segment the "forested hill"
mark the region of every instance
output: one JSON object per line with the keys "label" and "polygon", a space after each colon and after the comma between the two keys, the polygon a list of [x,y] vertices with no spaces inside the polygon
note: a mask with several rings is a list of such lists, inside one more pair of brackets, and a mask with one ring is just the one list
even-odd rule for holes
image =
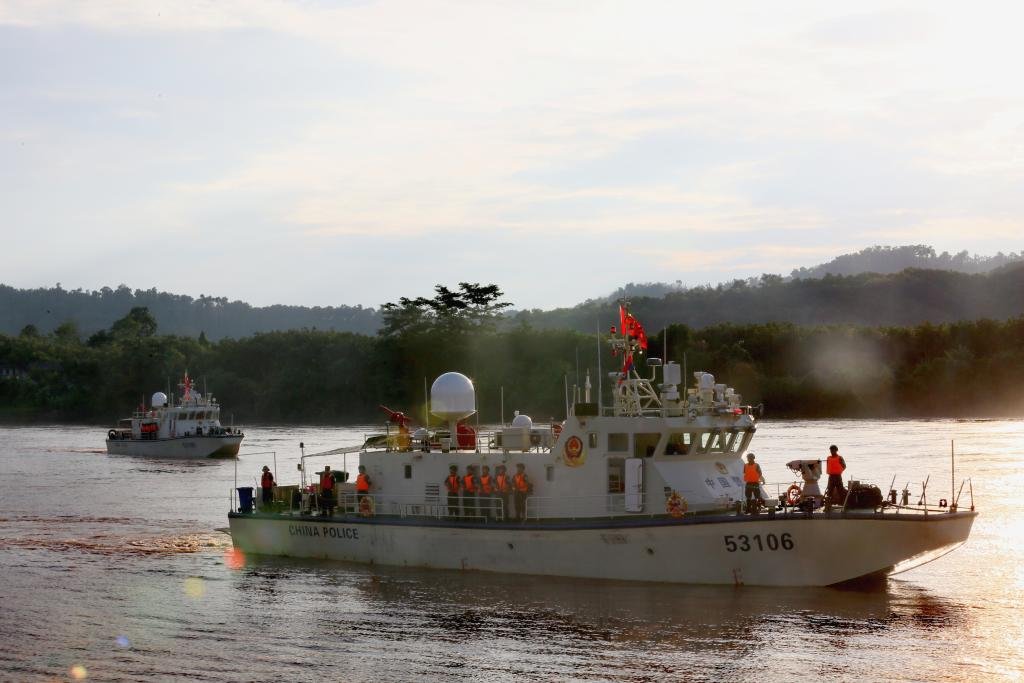
{"label": "forested hill", "polygon": [[[1014,263],[985,274],[967,274],[949,271],[910,269],[892,275],[864,274],[787,281],[777,275],[765,275],[755,283],[739,280],[726,284],[696,288],[667,294],[661,298],[640,297],[631,299],[633,313],[649,330],[657,331],[670,324],[683,324],[697,328],[728,322],[738,324],[781,322],[812,325],[829,324],[850,324],[872,326],[907,326],[930,322],[935,324],[986,318],[1004,320],[1024,314],[1024,263]],[[565,309],[524,311],[516,314],[517,320],[541,329],[571,329],[593,332],[599,321],[604,328],[618,320],[617,303],[601,299]]]}
{"label": "forested hill", "polygon": [[33,325],[40,333],[48,333],[66,323],[73,323],[81,335],[87,336],[109,327],[133,308],[145,306],[156,319],[161,330],[169,334],[197,337],[202,333],[209,339],[216,340],[227,337],[237,338],[274,330],[307,329],[374,334],[382,322],[376,309],[359,306],[313,307],[277,305],[265,307],[255,307],[243,302],[208,296],[194,298],[155,290],[133,290],[123,285],[115,289],[107,287],[97,291],[65,290],[60,287],[22,290],[0,284],[0,333],[17,335],[26,325]]}
{"label": "forested hill", "polygon": [[[780,274],[672,292],[660,297],[632,297],[632,312],[654,333],[669,324],[683,324],[698,328],[726,322],[740,324],[774,322],[816,325],[837,323],[872,326],[902,326],[987,318],[1002,320],[1024,315],[1024,263],[1012,263],[985,274],[973,274],[927,269],[910,269],[894,274],[829,275],[819,279],[784,279]],[[0,334],[19,334],[28,324],[45,335],[68,323],[82,338],[104,329],[136,307],[147,307],[164,333],[198,338],[201,332],[210,340],[247,337],[255,333],[299,329],[375,334],[382,325],[380,310],[358,306],[317,307],[283,306],[255,307],[239,301],[203,296],[196,298],[151,290],[132,290],[124,286],[92,292],[57,288],[22,290],[0,285]],[[571,308],[511,312],[500,327],[515,327],[524,323],[542,329],[569,329],[592,333],[599,321],[605,328],[617,319],[617,303],[611,299],[592,300]]]}

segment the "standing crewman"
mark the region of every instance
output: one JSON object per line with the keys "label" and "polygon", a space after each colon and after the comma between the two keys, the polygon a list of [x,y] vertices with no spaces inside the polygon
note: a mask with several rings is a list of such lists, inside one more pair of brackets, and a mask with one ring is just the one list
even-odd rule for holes
{"label": "standing crewman", "polygon": [[516,520],[525,521],[525,508],[527,496],[532,491],[532,484],[525,472],[525,466],[521,462],[516,465],[517,471],[513,478],[513,494]]}
{"label": "standing crewman", "polygon": [[511,514],[511,510],[509,506],[509,495],[511,491],[511,483],[507,473],[505,465],[497,465],[495,472],[495,480],[494,485],[497,496],[501,501],[501,510],[504,519],[508,519]]}
{"label": "standing crewman", "polygon": [[275,484],[274,478],[268,466],[264,466],[262,469],[261,484],[261,494],[264,507],[268,506],[273,501],[273,488]]}
{"label": "standing crewman", "polygon": [[329,465],[325,465],[325,469],[320,476],[320,485],[322,516],[328,516],[332,515],[335,504],[334,495],[334,477]]}
{"label": "standing crewman", "polygon": [[743,472],[743,476],[745,484],[745,492],[746,508],[749,513],[753,513],[752,501],[755,497],[760,503],[764,503],[761,491],[761,486],[765,481],[762,471],[759,464],[755,463],[755,456],[752,452],[747,455],[747,462],[744,466]]}
{"label": "standing crewman", "polygon": [[477,496],[480,489],[480,481],[476,474],[474,465],[467,465],[467,472],[463,477],[463,509],[465,517],[475,517],[477,513]]}
{"label": "standing crewman", "polygon": [[[843,484],[842,475],[847,467],[844,458],[839,454],[837,445],[830,445],[830,454],[826,461],[826,472],[828,475],[828,482],[825,497],[826,504],[832,504],[833,502],[837,504],[844,502],[846,495],[846,491]],[[832,500],[835,495],[838,495],[838,500]]]}
{"label": "standing crewman", "polygon": [[483,465],[479,479],[480,485],[480,491],[481,511],[489,518],[494,518],[494,477],[490,474],[490,470],[487,465]]}
{"label": "standing crewman", "polygon": [[459,495],[461,484],[456,465],[451,465],[449,469],[449,474],[444,482],[447,493],[447,509],[449,518],[454,518],[459,516]]}
{"label": "standing crewman", "polygon": [[361,465],[358,468],[358,473],[355,484],[357,496],[357,511],[363,512],[363,500],[368,497],[372,483],[370,478],[366,473],[366,467]]}

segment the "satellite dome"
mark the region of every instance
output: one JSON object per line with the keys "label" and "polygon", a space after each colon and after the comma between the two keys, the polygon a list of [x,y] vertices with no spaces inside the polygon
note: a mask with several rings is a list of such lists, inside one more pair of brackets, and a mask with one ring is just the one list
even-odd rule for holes
{"label": "satellite dome", "polygon": [[151,400],[151,406],[155,408],[167,406],[167,396],[162,392],[158,391],[153,394]]}
{"label": "satellite dome", "polygon": [[518,410],[511,423],[511,427],[516,428],[523,428],[529,430],[533,427],[532,419],[527,415],[518,413]]}
{"label": "satellite dome", "polygon": [[476,412],[475,399],[475,391],[472,381],[463,374],[455,372],[447,372],[438,377],[433,383],[431,389],[431,414],[450,421],[455,421],[468,417]]}

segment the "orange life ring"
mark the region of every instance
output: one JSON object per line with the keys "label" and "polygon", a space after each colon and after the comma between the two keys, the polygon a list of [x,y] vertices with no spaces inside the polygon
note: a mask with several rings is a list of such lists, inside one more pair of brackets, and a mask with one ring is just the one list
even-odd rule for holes
{"label": "orange life ring", "polygon": [[551,428],[554,438],[557,439],[560,435],[563,429],[562,423],[552,423]]}
{"label": "orange life ring", "polygon": [[787,489],[786,496],[786,500],[789,505],[793,506],[797,505],[801,501],[803,496],[801,487],[797,484],[793,484]]}

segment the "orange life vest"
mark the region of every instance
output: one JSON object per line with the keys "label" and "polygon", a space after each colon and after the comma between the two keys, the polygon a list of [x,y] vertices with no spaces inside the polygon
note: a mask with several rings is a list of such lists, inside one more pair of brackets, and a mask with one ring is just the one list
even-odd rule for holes
{"label": "orange life vest", "polygon": [[496,477],[496,488],[499,493],[507,493],[509,490],[509,485],[507,475],[503,474],[497,474]]}
{"label": "orange life vest", "polygon": [[475,475],[468,474],[463,476],[463,486],[466,493],[473,494],[477,492]]}
{"label": "orange life vest", "polygon": [[481,475],[480,480],[482,493],[490,495],[493,491],[491,475]]}
{"label": "orange life vest", "polygon": [[524,493],[528,492],[529,488],[525,473],[518,473],[514,476],[513,480],[516,491]]}
{"label": "orange life vest", "polygon": [[755,463],[748,463],[744,465],[744,481],[747,483],[759,483],[761,478],[761,474],[759,470],[759,466]]}
{"label": "orange life vest", "polygon": [[334,486],[334,482],[333,477],[331,472],[326,472],[321,474],[321,479],[320,483],[322,492],[332,491]]}
{"label": "orange life vest", "polygon": [[370,486],[369,479],[367,475],[361,472],[357,477],[356,484],[356,491],[360,493],[365,493],[369,492]]}
{"label": "orange life vest", "polygon": [[264,489],[273,488],[274,482],[272,474],[268,471],[263,473],[261,480],[261,487]]}
{"label": "orange life vest", "polygon": [[826,470],[828,475],[841,475],[845,469],[841,456],[837,454],[828,456],[826,463]]}
{"label": "orange life vest", "polygon": [[450,474],[445,481],[446,488],[449,494],[457,494],[460,488],[459,479],[456,474]]}

